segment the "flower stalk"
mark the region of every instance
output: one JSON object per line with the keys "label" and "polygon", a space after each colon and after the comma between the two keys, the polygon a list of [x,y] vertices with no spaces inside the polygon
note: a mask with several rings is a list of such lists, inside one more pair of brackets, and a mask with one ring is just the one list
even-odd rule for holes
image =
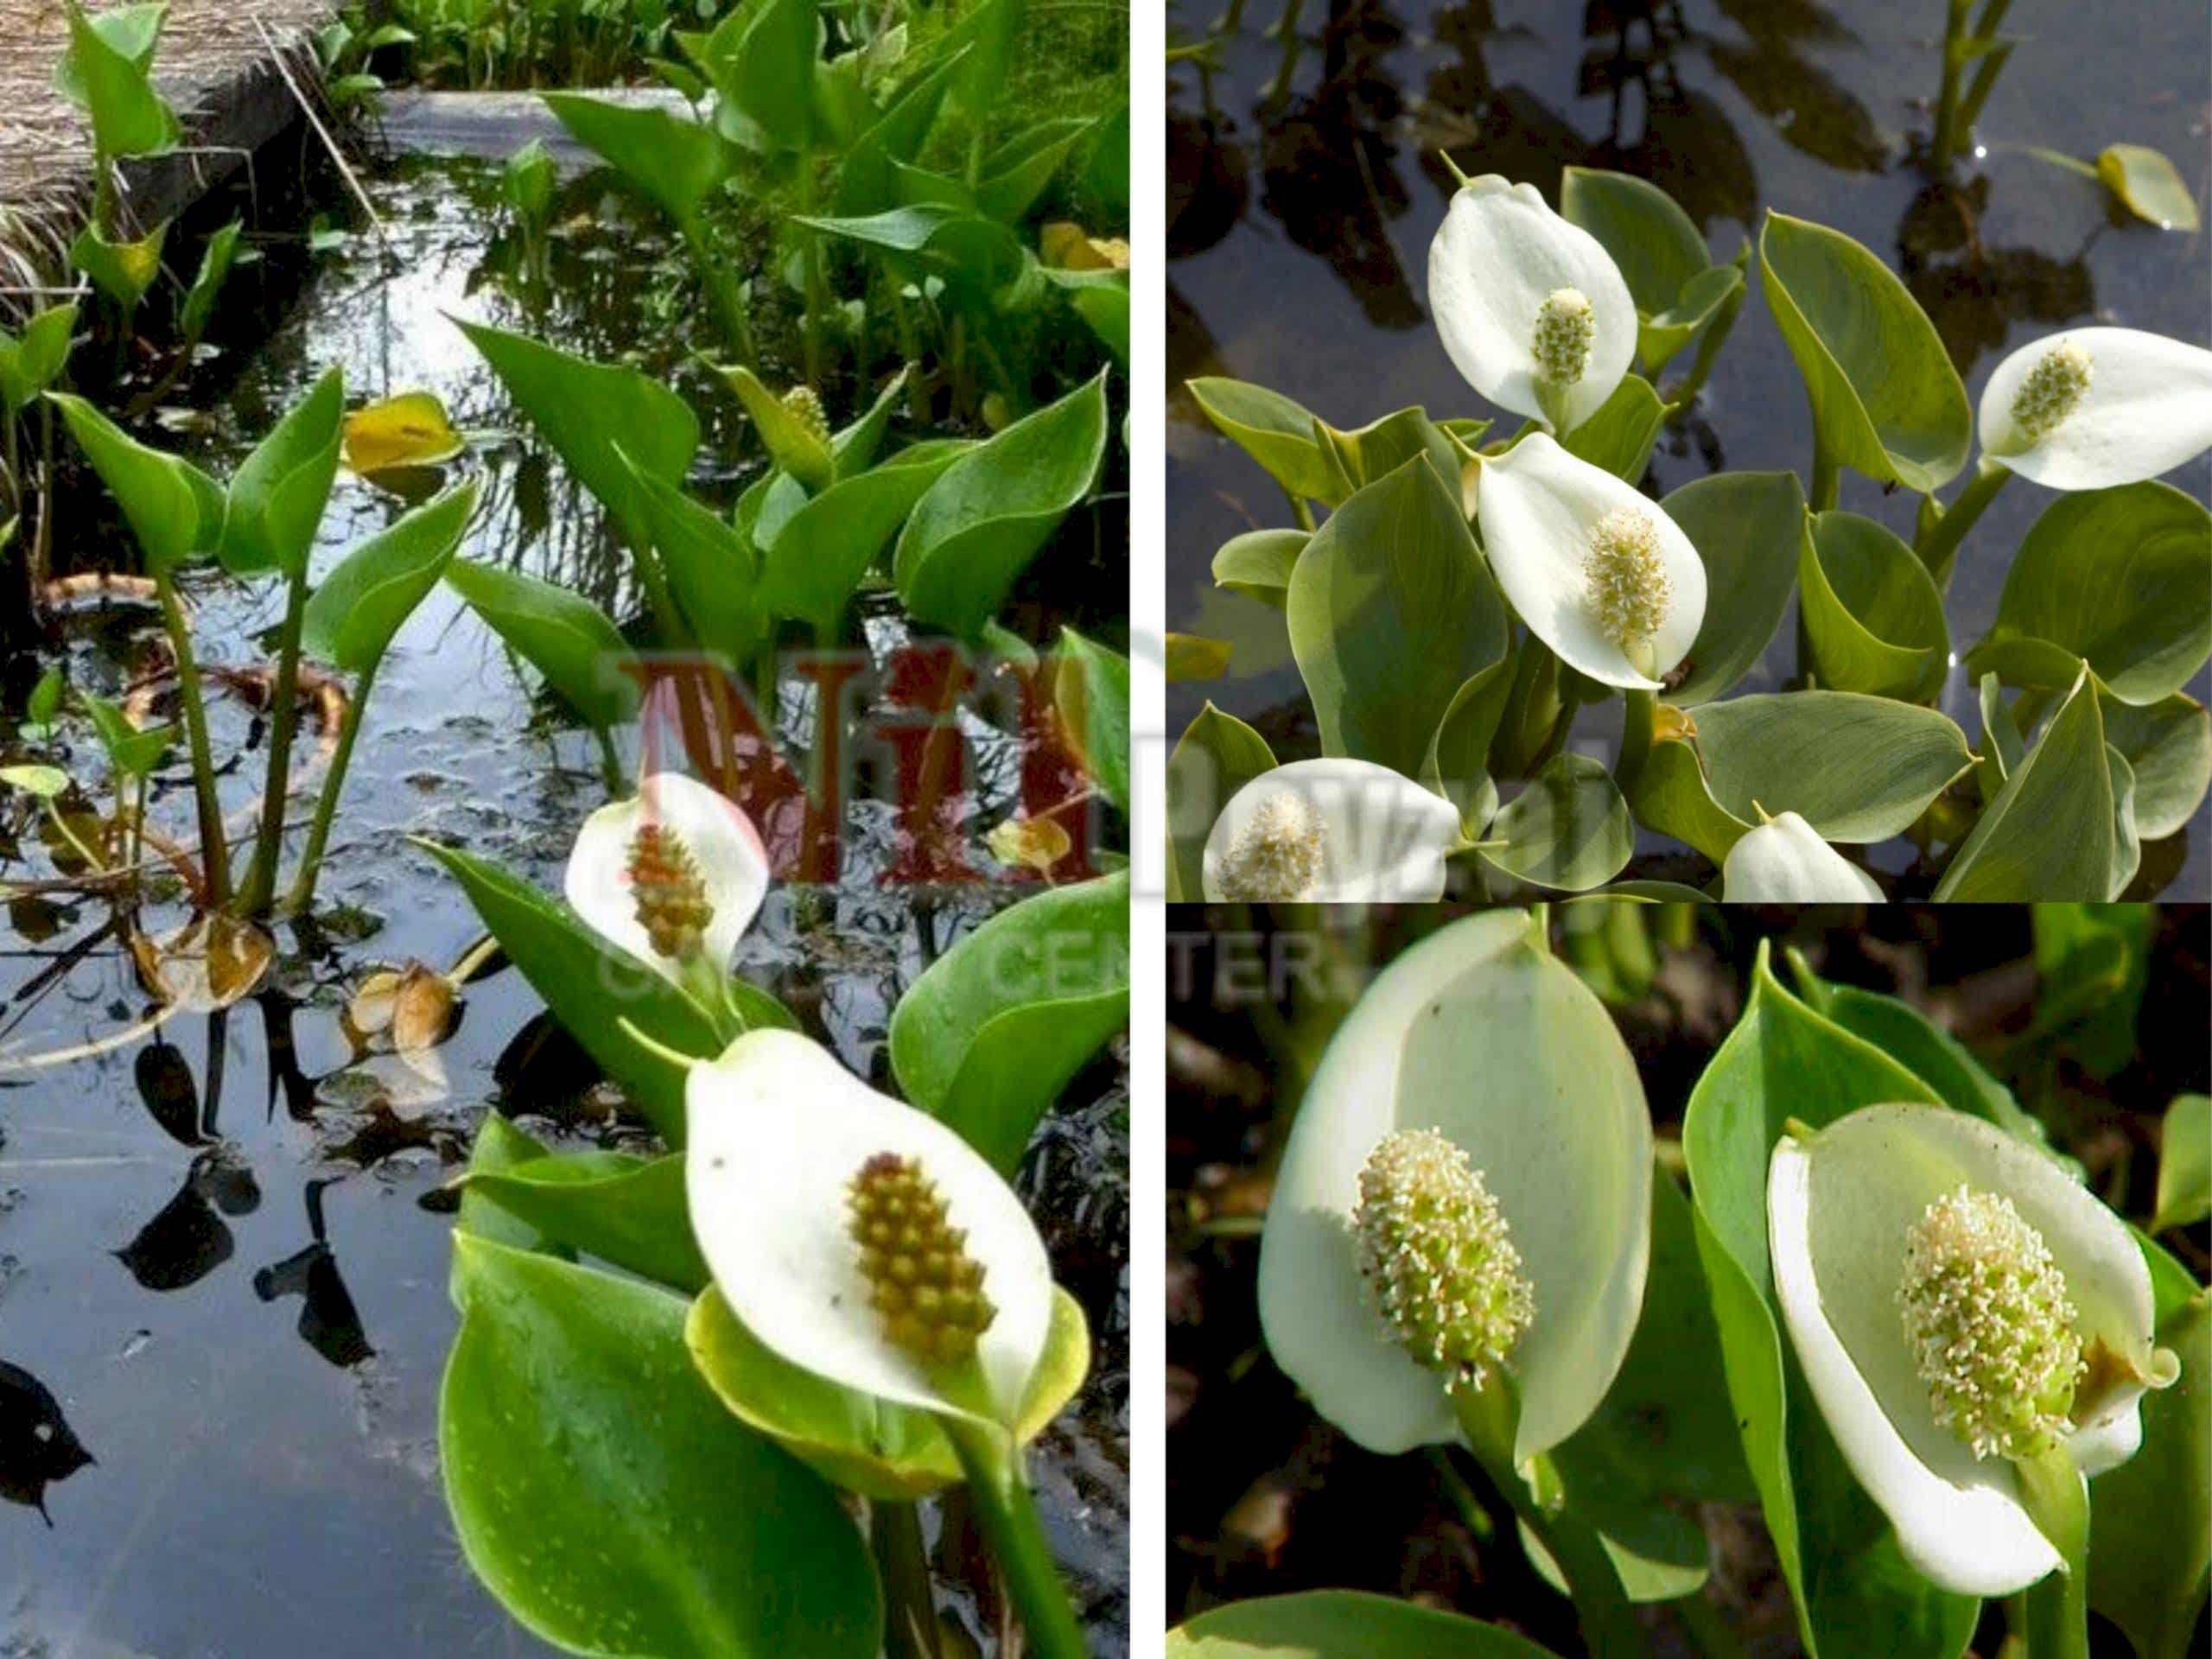
{"label": "flower stalk", "polygon": [[1018,1452],[1003,1429],[949,1414],[938,1419],[963,1467],[970,1503],[1033,1653],[1040,1659],[1088,1659],[1089,1650],[1081,1626],[1044,1534]]}

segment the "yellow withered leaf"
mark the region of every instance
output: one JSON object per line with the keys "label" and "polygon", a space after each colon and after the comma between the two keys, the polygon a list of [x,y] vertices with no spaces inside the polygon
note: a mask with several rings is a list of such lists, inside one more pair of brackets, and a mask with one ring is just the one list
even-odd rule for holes
{"label": "yellow withered leaf", "polygon": [[466,439],[451,425],[442,401],[428,391],[411,391],[364,406],[347,416],[342,434],[345,462],[356,473],[365,476],[397,467],[430,466],[453,459],[466,448]]}
{"label": "yellow withered leaf", "polygon": [[1079,226],[1069,221],[1051,221],[1040,227],[1039,249],[1040,259],[1046,267],[1071,270],[1127,270],[1130,264],[1130,247],[1126,239],[1090,238]]}
{"label": "yellow withered leaf", "polygon": [[994,859],[1008,868],[1027,867],[1045,876],[1070,852],[1072,842],[1068,832],[1057,820],[1048,817],[1011,818],[994,827],[985,836],[985,845]]}

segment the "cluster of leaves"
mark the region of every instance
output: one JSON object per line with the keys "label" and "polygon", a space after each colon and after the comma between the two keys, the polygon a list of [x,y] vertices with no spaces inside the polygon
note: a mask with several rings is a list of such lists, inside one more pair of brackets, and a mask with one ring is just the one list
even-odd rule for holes
{"label": "cluster of leaves", "polygon": [[[1769,1259],[1767,1178],[1773,1149],[1793,1122],[1815,1131],[1869,1105],[1913,1102],[1984,1120],[2082,1181],[2083,1167],[2051,1142],[2044,1126],[1974,1054],[1905,999],[1821,979],[1793,951],[1786,985],[1762,943],[1744,1010],[1691,1089],[1679,1142],[1688,1192],[1661,1169],[1653,1184],[1649,1268],[1640,1320],[1613,1386],[1585,1426],[1522,1473],[1552,1517],[1584,1521],[1600,1535],[1622,1591],[1639,1604],[1699,1599],[1712,1565],[1698,1504],[1757,1504],[1770,1535],[1808,1656],[1878,1651],[1907,1659],[1957,1659],[1974,1635],[1981,1603],[1931,1585],[1905,1563],[1890,1525],[1856,1479],[1811,1395],[1784,1327]],[[2145,1659],[2175,1659],[2190,1649],[2212,1563],[2202,1465],[2212,1443],[2212,1332],[2205,1291],[2187,1267],[2144,1229],[2129,1229],[2150,1272],[2159,1344],[2180,1356],[2182,1382],[2142,1401],[2142,1451],[2094,1482],[2086,1597]],[[1505,1630],[1370,1594],[1327,1592],[1235,1603],[1203,1614],[1167,1637],[1174,1659],[1229,1659],[1287,1648],[1313,1659],[1405,1659],[1444,1653],[1535,1658],[1548,1650]],[[2035,928],[2043,992],[2028,1044],[2111,1077],[2133,1056],[2150,917],[2141,906],[2038,906]],[[2194,1224],[2212,1209],[2205,1164],[2205,1097],[2187,1094],[2166,1111],[2153,1230]],[[1639,934],[1644,905],[1575,903],[1566,909],[1569,958],[1587,976],[1602,923],[1576,923],[1576,912],[1609,912]],[[1649,958],[1649,941],[1611,953],[1592,983],[1625,996],[1619,957]],[[1586,1057],[1570,1046],[1557,1051],[1560,1090]],[[1469,1028],[1451,1039],[1468,1056],[1485,1052],[1483,1032]],[[1532,1549],[1532,1565],[1556,1587],[1557,1568]],[[1516,1002],[1491,1009],[1491,1018],[1520,1019]]]}
{"label": "cluster of leaves", "polygon": [[[1405,410],[1347,432],[1266,388],[1217,378],[1191,383],[1205,413],[1283,488],[1299,524],[1239,535],[1215,555],[1217,582],[1280,610],[1319,726],[1323,752],[1387,766],[1452,800],[1481,867],[1499,876],[1555,888],[1592,890],[1618,875],[1633,850],[1636,824],[1675,838],[1717,866],[1770,817],[1796,813],[1823,842],[1863,845],[1910,836],[1939,899],[2112,899],[2135,877],[2144,843],[2179,831],[2212,785],[2212,716],[2183,690],[2212,652],[2212,513],[2155,480],[2074,491],[2054,499],[2012,556],[1993,626],[1961,655],[1980,689],[1980,732],[1974,738],[1935,705],[1955,650],[1943,599],[1958,539],[2006,474],[1989,460],[1948,516],[1934,493],[1960,474],[1972,450],[1974,411],[1932,325],[1903,283],[1870,251],[1834,230],[1770,213],[1758,245],[1758,286],[1808,387],[1817,436],[1810,491],[1795,473],[1725,473],[1683,485],[1658,503],[1702,562],[1707,599],[1694,643],[1653,700],[1630,695],[1619,762],[1611,770],[1562,747],[1578,710],[1613,693],[1554,658],[1511,611],[1460,492],[1487,424]],[[1636,302],[1638,363],[1649,376],[1693,341],[1709,361],[1742,295],[1746,258],[1713,264],[1694,226],[1661,190],[1628,176],[1569,168],[1560,208],[1611,255]],[[1276,762],[1256,732],[1211,704],[1184,735],[1169,766],[1173,867],[1184,896],[1198,897],[1199,853],[1223,800]],[[1559,437],[1568,454],[1618,479],[1640,481],[1669,405],[1643,375],[1630,372],[1599,410]],[[1918,546],[1836,502],[1840,470],[1924,495]],[[1795,591],[1801,625],[1800,690],[1727,697],[1768,649]],[[1503,454],[1534,425],[1479,453]],[[1526,784],[1501,812],[1501,786]]]}

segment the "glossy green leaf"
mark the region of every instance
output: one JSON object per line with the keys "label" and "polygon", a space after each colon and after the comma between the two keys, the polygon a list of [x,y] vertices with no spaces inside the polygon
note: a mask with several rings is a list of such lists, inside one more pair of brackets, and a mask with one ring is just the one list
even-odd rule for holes
{"label": "glossy green leaf", "polygon": [[1198,900],[1203,894],[1203,851],[1209,831],[1230,798],[1249,780],[1274,768],[1277,763],[1266,741],[1248,725],[1208,702],[1181,736],[1169,757],[1165,778],[1168,839],[1167,900]]}
{"label": "glossy green leaf", "polygon": [[1164,1650],[1166,1659],[1548,1659],[1549,1651],[1503,1629],[1404,1601],[1351,1591],[1322,1591],[1237,1602],[1217,1607],[1168,1632]]}
{"label": "glossy green leaf", "polygon": [[1816,427],[1834,461],[1881,483],[1896,482],[1919,493],[1933,492],[1954,478],[1967,459],[1974,420],[1965,390],[1936,330],[1903,283],[1878,256],[1841,232],[1770,210],[1758,242],[1764,294],[1808,387]]}
{"label": "glossy green leaf", "polygon": [[1267,388],[1230,378],[1204,377],[1190,379],[1185,385],[1201,410],[1217,428],[1250,455],[1284,490],[1295,498],[1318,499],[1332,507],[1341,502],[1351,489],[1331,451],[1325,450],[1315,436],[1319,419],[1300,404]]}
{"label": "glossy green leaf", "polygon": [[1484,840],[1483,860],[1508,874],[1538,886],[1581,892],[1601,886],[1622,870],[1634,849],[1634,830],[1626,804],[1608,769],[1592,758],[1566,750],[1552,758],[1491,822]]}
{"label": "glossy green leaf", "polygon": [[[665,979],[603,939],[569,908],[499,866],[458,849],[422,843],[460,883],[481,920],[527,982],[602,1071],[615,1081],[671,1146],[683,1141],[685,1071],[636,1040],[624,1024],[683,1054],[711,1058],[722,1048],[714,1023],[691,999]],[[795,1020],[767,995],[750,988],[746,1010],[751,1023],[795,1026]]]}
{"label": "glossy green leaf", "polygon": [[501,171],[501,193],[525,229],[540,232],[550,219],[558,180],[556,165],[541,139],[532,138],[511,153]]}
{"label": "glossy green leaf", "polygon": [[404,622],[444,574],[474,515],[480,494],[480,480],[474,479],[412,511],[353,549],[316,586],[306,607],[303,637],[311,652],[345,671],[358,675],[372,671]]}
{"label": "glossy green leaf", "polygon": [[1995,673],[1984,673],[1979,680],[1978,698],[1985,739],[1977,762],[1977,780],[1985,805],[1995,797],[2024,756],[2025,746],[2004,699],[2001,684]]}
{"label": "glossy green leaf", "polygon": [[60,769],[46,764],[26,763],[0,766],[0,784],[46,802],[54,801],[68,791],[70,785],[68,774]]}
{"label": "glossy green leaf", "polygon": [[2176,1096],[2163,1118],[2155,1214],[2150,1230],[2155,1232],[2190,1225],[2212,1214],[2212,1098],[2199,1093]]}
{"label": "glossy green leaf", "polygon": [[202,251],[201,263],[180,308],[178,330],[188,346],[198,344],[213,316],[215,303],[235,262],[243,221],[235,219],[210,235]]}
{"label": "glossy green leaf", "polygon": [[683,1155],[677,1153],[652,1160],[610,1151],[536,1158],[497,1169],[470,1170],[463,1193],[480,1196],[521,1221],[543,1238],[689,1295],[705,1288],[712,1276],[693,1238],[686,1201]]}
{"label": "glossy green leaf", "polygon": [[802,499],[786,518],[755,528],[765,546],[762,601],[774,614],[804,620],[826,634],[836,633],[853,596],[920,499],[951,463],[973,446],[962,440],[933,440],[912,446],[865,472],[842,480],[817,495]]}
{"label": "glossy green leaf", "polygon": [[2146,842],[2177,834],[2194,818],[2212,782],[2212,714],[2192,698],[2177,694],[2148,708],[2107,702],[2101,705],[2107,742],[2126,758],[2135,781],[2134,813],[2138,834]]}
{"label": "glossy green leaf", "polygon": [[1244,532],[1220,546],[1211,563],[1215,584],[1281,609],[1287,608],[1291,575],[1312,534],[1299,529],[1274,529]]}
{"label": "glossy green leaf", "polygon": [[1794,810],[1828,842],[1873,842],[1900,833],[1971,763],[1971,754],[1960,728],[1935,710],[1846,692],[1808,691],[1739,697],[1696,709],[1697,742],[1716,803],[1747,824],[1758,822],[1760,809],[1773,816]]}
{"label": "glossy green leaf", "polygon": [[[912,365],[902,364],[896,373],[882,383],[868,407],[851,423],[832,433],[830,446],[837,477],[842,480],[856,476],[875,465],[893,415],[900,404],[912,372]],[[938,443],[960,442],[938,439]]]}
{"label": "glossy green leaf", "polygon": [[709,35],[680,37],[721,97],[716,122],[728,137],[762,153],[805,152],[812,147],[815,129],[814,83],[821,29],[816,0],[752,0],[728,13]]}
{"label": "glossy green leaf", "polygon": [[77,304],[71,302],[42,309],[26,321],[19,336],[10,336],[0,329],[0,403],[10,416],[19,415],[54,383],[67,360],[79,313]]}
{"label": "glossy green leaf", "polygon": [[1016,580],[1070,512],[1089,497],[1103,457],[1106,430],[1105,372],[957,458],[941,474],[916,505],[900,535],[893,560],[898,589],[914,620],[972,639],[994,615]]}
{"label": "glossy green leaf", "polygon": [[2098,697],[2085,675],[1955,855],[1932,894],[1936,902],[2031,902],[2043,900],[2106,900],[2115,897],[2116,806]]}
{"label": "glossy green leaf", "polygon": [[[454,1230],[516,1249],[555,1255],[569,1260],[570,1253],[490,1200],[462,1185]],[[499,1172],[550,1155],[550,1150],[496,1109],[486,1113],[476,1130],[466,1172],[468,1176]],[[458,1310],[466,1294],[461,1267],[457,1260],[448,1270],[448,1297]]]}
{"label": "glossy green leaf", "polygon": [[1129,878],[1127,871],[1038,893],[992,917],[932,963],[901,997],[890,1020],[889,1046],[893,1065],[907,1100],[944,1120],[1005,1173],[1013,1171],[1037,1123],[1084,1064],[1128,1019]]}
{"label": "glossy green leaf", "polygon": [[1748,261],[1749,248],[1747,244],[1737,261],[1709,267],[1687,283],[1675,303],[1647,318],[1639,327],[1639,357],[1647,372],[1656,375],[1683,348],[1703,334],[1699,360],[1703,361],[1717,351],[1726,337],[1740,307],[1745,289],[1744,264]]}
{"label": "glossy green leaf", "polygon": [[518,1619],[542,1637],[575,1653],[688,1659],[778,1659],[798,1652],[828,1659],[874,1659],[883,1622],[878,1586],[860,1535],[833,1490],[786,1453],[732,1420],[694,1368],[683,1338],[686,1302],[661,1290],[459,1232],[454,1239],[462,1318],[441,1389],[439,1442],[448,1498],[461,1548],[480,1578]]}
{"label": "glossy green leaf", "polygon": [[1643,480],[1668,408],[1648,381],[1633,373],[1626,375],[1602,406],[1560,440],[1564,448],[1581,459],[1632,484]]}
{"label": "glossy green leaf", "polygon": [[633,469],[632,507],[658,559],[674,601],[697,643],[732,664],[750,662],[767,630],[758,555],[750,537],[677,486],[640,469]]}
{"label": "glossy green leaf", "polygon": [[1069,296],[1069,302],[1113,353],[1116,360],[1126,372],[1131,361],[1131,296],[1125,280],[1077,286]]}
{"label": "glossy green leaf", "polygon": [[154,48],[167,8],[166,3],[119,8],[125,16],[109,13],[90,17],[75,0],[66,6],[71,42],[55,79],[90,113],[95,145],[103,158],[158,154],[174,148],[181,134],[178,118],[153,87],[149,71]]}
{"label": "glossy green leaf", "polygon": [[143,779],[176,740],[175,726],[141,729],[133,724],[120,706],[90,692],[79,690],[76,698],[92,721],[111,766],[119,774]]}
{"label": "glossy green leaf", "polygon": [[2097,157],[2096,175],[2120,202],[2138,217],[2162,229],[2192,233],[2200,228],[2200,218],[2194,194],[2164,153],[2145,145],[2117,143],[2107,146]]}
{"label": "glossy green leaf", "polygon": [[1059,639],[1063,665],[1054,680],[1054,701],[1065,729],[1077,745],[1093,783],[1105,799],[1126,815],[1130,810],[1130,665],[1128,658],[1064,626]]}
{"label": "glossy green leaf", "polygon": [[[719,1292],[710,1287],[694,1303],[685,1334],[696,1367],[728,1408],[751,1428],[777,1442],[839,1488],[872,1498],[911,1501],[960,1484],[965,1477],[958,1459],[934,1415],[859,1393],[793,1365],[761,1343],[737,1319]],[[1048,1427],[1081,1386],[1091,1362],[1089,1332],[1080,1306],[1065,1291],[1055,1287],[1046,1344],[1023,1402],[1015,1431],[1025,1446]]]}
{"label": "glossy green leaf", "polygon": [[616,169],[623,180],[679,225],[690,220],[729,175],[733,159],[728,143],[713,128],[663,109],[613,103],[575,92],[547,91],[540,99],[572,137]]}
{"label": "glossy green leaf", "polygon": [[875,123],[860,134],[845,151],[839,164],[836,210],[840,216],[856,219],[884,212],[896,206],[894,163],[912,162],[931,129],[946,93],[961,67],[965,49],[958,49],[903,89]]}
{"label": "glossy green leaf", "polygon": [[690,407],[673,391],[629,367],[593,363],[515,334],[483,325],[455,322],[491,365],[517,408],[592,494],[604,505],[633,543],[647,540],[633,496],[632,466],[671,485],[683,481],[698,443],[698,423]]}
{"label": "glossy green leaf", "polygon": [[642,686],[634,656],[611,620],[588,601],[562,587],[522,571],[470,560],[456,560],[446,566],[443,577],[513,652],[536,668],[553,691],[589,725],[605,729],[636,718]]}
{"label": "glossy green leaf", "polygon": [[1618,268],[1640,314],[1648,318],[1673,306],[1686,286],[1712,264],[1706,244],[1695,224],[1664,190],[1643,179],[1623,173],[1570,165],[1564,169],[1560,193],[1560,215],[1594,236]]}
{"label": "glossy green leaf", "polygon": [[1640,769],[1624,785],[1626,797],[1637,820],[1646,827],[1686,842],[1719,866],[1736,842],[1754,823],[1738,817],[1715,801],[1694,744],[1687,740],[1656,742]]}
{"label": "glossy green leaf", "polygon": [[320,376],[306,397],[289,410],[240,465],[229,486],[219,555],[226,569],[237,575],[272,570],[294,578],[305,571],[337,470],[345,410],[343,373],[334,366]]}
{"label": "glossy green leaf", "polygon": [[1850,1475],[1796,1371],[1775,1314],[1767,1248],[1766,1189],[1770,1151],[1792,1117],[1818,1129],[1865,1104],[1936,1101],[1929,1086],[1875,1046],[1839,1027],[1789,994],[1772,976],[1763,942],[1748,1006],[1694,1087],[1683,1122],[1683,1146],[1696,1210],[1697,1237],[1719,1327],[1726,1380],[1746,1459],[1784,1576],[1797,1604],[1802,1639],[1811,1659],[1849,1659],[1858,1652],[1850,1633],[1879,1632],[1880,1650],[1896,1659],[1955,1659],[1965,1649],[1980,1604],[1937,1591],[1906,1567],[1885,1521]]}
{"label": "glossy green leaf", "polygon": [[1949,661],[1949,638],[1941,596],[1924,564],[1903,541],[1880,523],[1856,514],[1832,512],[1814,516],[1801,543],[1798,563],[1801,608],[1821,686],[1920,702],[1932,701],[1941,690]]}
{"label": "glossy green leaf", "polygon": [[117,501],[151,569],[164,572],[213,550],[223,531],[224,493],[213,479],[182,458],[156,450],[130,438],[90,403],[68,394],[49,392],[48,397],[60,408],[70,432]]}
{"label": "glossy green leaf", "polygon": [[2140,904],[2038,903],[2031,912],[2036,965],[2040,988],[2031,1033],[2037,1039],[2056,1040],[2094,1078],[2110,1079],[2132,1063],[2138,1051],[2137,1027],[2148,983],[2151,950],[2158,912]]}
{"label": "glossy green leaf", "polygon": [[1447,487],[1458,484],[1462,462],[1448,437],[1418,406],[1398,410],[1358,429],[1339,429],[1317,419],[1314,430],[1321,448],[1332,456],[1335,467],[1354,490],[1382,480],[1412,458],[1422,457]]}
{"label": "glossy green leaf", "polygon": [[104,236],[97,227],[87,226],[71,244],[68,253],[71,267],[81,271],[127,315],[132,314],[160,273],[162,254],[168,226],[163,222],[136,241],[118,242]]}
{"label": "glossy green leaf", "polygon": [[1071,149],[1089,134],[1094,123],[1086,118],[1056,118],[1039,122],[1007,140],[983,160],[976,196],[979,210],[994,218],[1010,222],[1022,219],[1052,181]]}
{"label": "glossy green leaf", "polygon": [[1325,754],[1367,760],[1417,779],[1446,714],[1464,684],[1502,658],[1505,649],[1504,609],[1453,494],[1418,456],[1347,499],[1309,543],[1294,568],[1286,613],[1291,644],[1316,713]]}
{"label": "glossy green leaf", "polygon": [[1707,595],[1703,621],[1687,659],[1687,676],[1668,700],[1682,708],[1708,702],[1727,691],[1755,665],[1773,637],[1788,604],[1804,517],[1803,488],[1795,473],[1726,473],[1693,480],[1668,494],[1660,504],[1696,549],[1707,569]]}
{"label": "glossy green leaf", "polygon": [[2113,488],[2062,494],[2042,513],[2020,547],[2006,576],[1995,624],[1966,658],[1970,673],[1997,671],[2009,684],[2070,687],[2084,660],[2114,698],[2135,705],[2154,704],[2181,690],[2212,653],[2212,515],[2202,504],[2169,485],[2152,480]]}

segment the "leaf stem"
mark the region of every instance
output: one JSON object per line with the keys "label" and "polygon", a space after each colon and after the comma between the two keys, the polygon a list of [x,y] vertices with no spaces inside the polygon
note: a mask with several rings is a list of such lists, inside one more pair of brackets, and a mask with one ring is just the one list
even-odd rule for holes
{"label": "leaf stem", "polygon": [[175,664],[181,706],[192,762],[206,901],[210,909],[224,909],[230,897],[228,849],[216,787],[203,699],[203,686],[191,645],[189,627],[170,572],[165,568],[155,569],[153,578]]}
{"label": "leaf stem", "polygon": [[912,1502],[878,1499],[871,1503],[870,1541],[886,1598],[885,1652],[887,1659],[939,1659],[938,1629],[923,1534],[916,1505]]}
{"label": "leaf stem", "polygon": [[1916,550],[1940,591],[1947,592],[1961,543],[2010,478],[2012,470],[1984,455],[1973,477],[1953,504],[1918,540]]}
{"label": "leaf stem", "polygon": [[971,1503],[1029,1640],[1029,1649],[1041,1659],[1089,1659],[1086,1641],[1045,1537],[1021,1466],[1020,1455],[1003,1430],[949,1415],[938,1419],[963,1465]]}
{"label": "leaf stem", "polygon": [[290,760],[297,723],[298,676],[308,588],[304,569],[288,575],[285,611],[280,635],[277,675],[272,694],[270,741],[261,815],[240,906],[244,914],[255,917],[267,911],[274,892],[290,785]]}
{"label": "leaf stem", "polygon": [[283,909],[289,914],[302,914],[310,910],[321,867],[364,713],[380,664],[372,662],[360,675],[344,713],[329,770],[324,780],[302,857]]}
{"label": "leaf stem", "polygon": [[2016,1462],[2020,1498],[2031,1518],[2061,1554],[2061,1567],[2026,1591],[2024,1606],[2029,1659],[2088,1659],[2086,1587],[2089,1511],[2087,1484],[2063,1447],[2059,1446],[2035,1459]]}
{"label": "leaf stem", "polygon": [[1628,689],[1624,695],[1624,721],[1621,747],[1614,772],[1616,782],[1624,791],[1630,787],[1647,761],[1651,749],[1656,723],[1656,693],[1639,689]]}

